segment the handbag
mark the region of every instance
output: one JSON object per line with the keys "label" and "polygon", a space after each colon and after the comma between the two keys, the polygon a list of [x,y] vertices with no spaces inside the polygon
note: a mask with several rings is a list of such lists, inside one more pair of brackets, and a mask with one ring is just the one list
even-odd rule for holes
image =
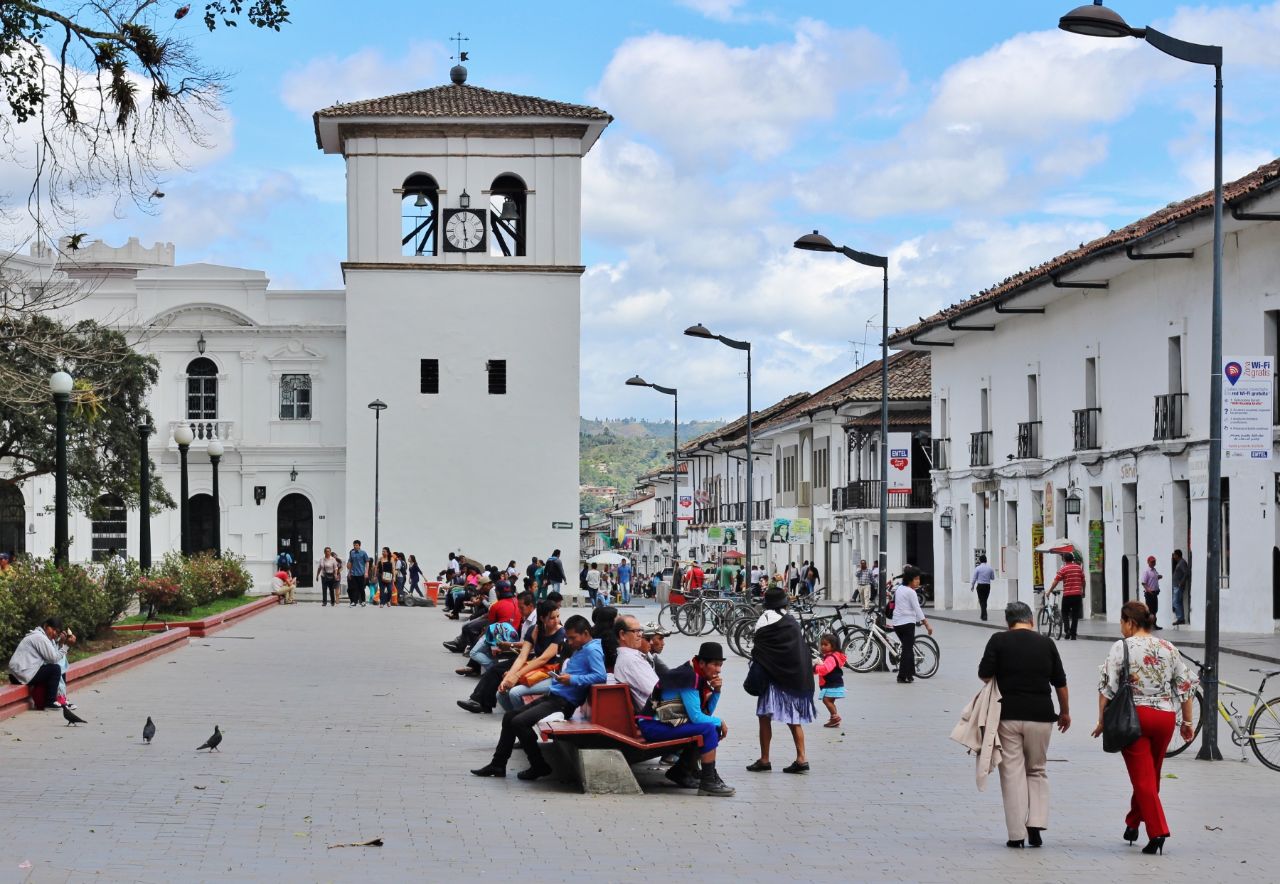
{"label": "handbag", "polygon": [[680,726],[689,722],[686,708],[681,698],[677,696],[657,703],[654,707],[655,718],[659,721],[672,726]]}
{"label": "handbag", "polygon": [[517,684],[526,687],[531,687],[542,682],[551,677],[554,672],[558,669],[559,665],[557,662],[525,673],[517,679]]}
{"label": "handbag", "polygon": [[743,684],[743,689],[748,695],[758,697],[762,695],[767,688],[767,679],[762,668],[753,660],[750,664],[745,678]]}
{"label": "handbag", "polygon": [[1137,714],[1129,678],[1130,667],[1127,640],[1122,640],[1124,652],[1124,662],[1119,681],[1119,687],[1104,709],[1102,737],[1104,751],[1110,753],[1118,752],[1135,742],[1141,735],[1141,727]]}

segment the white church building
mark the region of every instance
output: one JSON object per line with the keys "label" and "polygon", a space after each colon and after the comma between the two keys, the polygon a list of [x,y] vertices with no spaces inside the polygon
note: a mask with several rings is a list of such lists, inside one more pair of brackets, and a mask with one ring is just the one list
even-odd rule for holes
{"label": "white church building", "polygon": [[[440,570],[450,550],[499,565],[562,549],[566,573],[577,571],[580,278],[582,274],[580,215],[581,162],[612,118],[600,109],[484,89],[466,84],[466,70],[457,67],[450,85],[329,107],[313,115],[318,148],[346,161],[348,240],[340,291],[273,290],[264,271],[178,262],[174,244],[91,244],[58,257],[39,245],[10,266],[58,270],[84,282],[90,293],[68,310],[72,319],[92,318],[118,327],[161,364],[149,405],[156,428],[149,451],[169,492],[178,498],[180,462],[172,431],[185,423],[196,435],[189,454],[191,548],[213,547],[215,506],[220,515],[221,547],[243,555],[261,583],[281,550],[291,551],[301,587],[309,587],[325,545],[344,555],[353,538],[415,555],[428,575]],[[53,546],[53,477],[43,477],[0,494],[0,548],[47,555]],[[88,561],[112,547],[138,555],[138,512],[117,507],[106,521],[72,513],[70,559]],[[180,519],[176,508],[151,519],[153,557],[180,547]],[[214,501],[207,445],[215,438],[223,445],[218,500]]]}

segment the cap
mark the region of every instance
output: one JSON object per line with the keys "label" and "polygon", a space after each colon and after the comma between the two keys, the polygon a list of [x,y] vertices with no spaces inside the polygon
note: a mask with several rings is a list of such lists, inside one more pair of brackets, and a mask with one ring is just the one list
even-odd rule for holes
{"label": "cap", "polygon": [[651,622],[644,626],[643,634],[646,636],[660,636],[667,637],[673,634],[655,623]]}
{"label": "cap", "polygon": [[700,647],[696,657],[700,662],[723,662],[725,659],[724,651],[720,643],[716,642],[704,642]]}

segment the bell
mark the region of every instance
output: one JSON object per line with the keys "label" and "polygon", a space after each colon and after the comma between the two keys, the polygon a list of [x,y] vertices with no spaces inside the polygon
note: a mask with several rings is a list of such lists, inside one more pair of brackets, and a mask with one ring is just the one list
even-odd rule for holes
{"label": "bell", "polygon": [[428,207],[429,203],[424,192],[419,192],[413,205],[418,208]]}
{"label": "bell", "polygon": [[504,200],[500,216],[502,221],[514,222],[519,221],[519,213],[516,201],[512,198],[508,196]]}

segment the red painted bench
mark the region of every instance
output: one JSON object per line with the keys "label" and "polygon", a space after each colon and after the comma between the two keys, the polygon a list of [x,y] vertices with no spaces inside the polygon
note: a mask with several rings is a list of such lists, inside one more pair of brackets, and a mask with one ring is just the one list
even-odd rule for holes
{"label": "red painted bench", "polygon": [[678,751],[688,746],[702,747],[702,738],[697,735],[659,742],[648,742],[643,739],[635,722],[635,715],[631,690],[626,684],[604,684],[592,686],[590,695],[589,721],[545,722],[538,727],[542,741],[556,741],[580,749],[617,749],[630,765]]}

